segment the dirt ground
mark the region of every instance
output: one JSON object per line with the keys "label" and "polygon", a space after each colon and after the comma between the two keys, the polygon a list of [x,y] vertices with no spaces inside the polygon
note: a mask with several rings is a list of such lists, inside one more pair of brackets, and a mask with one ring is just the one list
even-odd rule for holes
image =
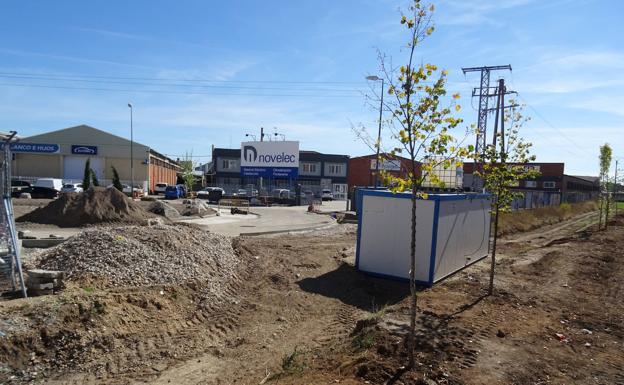
{"label": "dirt ground", "polygon": [[303,234],[234,239],[234,244],[245,267],[228,285],[229,300],[213,303],[201,301],[202,282],[178,286],[102,289],[74,284],[58,295],[0,302],[0,349],[0,383],[93,384],[336,384],[624,384],[624,318],[623,275],[624,223],[619,219],[606,232],[594,232],[595,213],[587,213],[554,225],[505,237],[500,243],[495,295],[486,298],[489,261],[482,261],[419,295],[419,307],[417,368],[409,372],[403,372],[408,305],[406,284],[364,276],[354,269],[355,225]]}

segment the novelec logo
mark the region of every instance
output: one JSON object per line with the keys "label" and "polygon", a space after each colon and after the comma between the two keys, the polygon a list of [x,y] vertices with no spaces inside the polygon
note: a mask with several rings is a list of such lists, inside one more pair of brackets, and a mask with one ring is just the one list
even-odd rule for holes
{"label": "novelec logo", "polygon": [[243,146],[243,155],[244,159],[248,162],[269,163],[296,163],[296,156],[292,154],[287,154],[283,151],[280,153],[268,154],[264,154],[258,155],[258,151],[255,147],[250,145],[245,145],[247,146]]}
{"label": "novelec logo", "polygon": [[257,151],[255,147],[251,146],[244,146],[243,149],[244,159],[249,162],[253,162],[256,161],[257,157]]}

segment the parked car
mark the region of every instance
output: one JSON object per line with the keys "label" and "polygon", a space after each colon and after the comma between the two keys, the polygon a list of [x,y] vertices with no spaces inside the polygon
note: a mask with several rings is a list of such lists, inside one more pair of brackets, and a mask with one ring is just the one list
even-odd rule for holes
{"label": "parked car", "polygon": [[[130,196],[131,194],[131,189],[130,185],[124,184],[122,184],[122,191],[125,195]],[[141,187],[135,186],[133,190],[134,190],[135,194],[139,196],[143,196],[144,195],[144,191]],[[107,188],[115,188],[113,184],[107,186]]]}
{"label": "parked car", "polygon": [[78,184],[68,183],[69,184],[64,184],[62,188],[61,189],[61,193],[79,193],[83,192],[83,189],[82,184]]}
{"label": "parked car", "polygon": [[34,186],[39,187],[43,187],[55,189],[55,190],[59,191],[63,188],[63,183],[61,179],[53,178],[40,178],[35,181],[35,182]]}
{"label": "parked car", "polygon": [[59,193],[59,191],[53,188],[35,186],[33,187],[32,187],[30,192],[31,196],[31,198],[36,199],[53,199],[58,197]]}
{"label": "parked car", "polygon": [[286,199],[290,198],[290,194],[291,194],[290,190],[286,189],[277,189],[273,190],[273,197],[275,198]]}
{"label": "parked car", "polygon": [[18,197],[22,193],[28,193],[31,191],[32,187],[30,183],[26,181],[18,180],[12,180],[11,183],[11,193],[12,197]]}
{"label": "parked car", "polygon": [[257,197],[259,193],[257,189],[238,189],[236,193],[232,194],[239,197]]}
{"label": "parked car", "polygon": [[160,182],[159,182],[155,184],[154,192],[156,195],[160,194],[164,194],[167,187],[168,187],[168,183]]}
{"label": "parked car", "polygon": [[178,185],[171,185],[167,187],[165,191],[165,199],[176,199],[181,198],[184,196],[184,192],[182,188]]}
{"label": "parked car", "polygon": [[186,186],[183,184],[177,184],[177,188],[178,187],[181,189],[182,193],[181,197],[186,197],[188,193],[187,190]]}
{"label": "parked car", "polygon": [[333,194],[331,190],[327,189],[323,189],[322,191],[321,198],[324,202],[326,200],[333,201]]}
{"label": "parked car", "polygon": [[197,192],[197,198],[202,199],[208,200],[210,202],[218,202],[222,197],[225,193],[224,189],[223,189],[219,187],[207,187]]}

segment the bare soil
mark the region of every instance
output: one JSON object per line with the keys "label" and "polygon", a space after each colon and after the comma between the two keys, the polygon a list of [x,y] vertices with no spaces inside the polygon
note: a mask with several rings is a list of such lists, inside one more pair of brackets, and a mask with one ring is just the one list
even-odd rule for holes
{"label": "bare soil", "polygon": [[243,267],[237,278],[228,281],[229,300],[218,303],[201,302],[199,284],[100,289],[72,284],[60,295],[0,302],[0,330],[7,334],[0,338],[0,383],[99,384],[151,383],[156,384],[362,384],[624,384],[624,320],[623,273],[624,223],[618,219],[607,231],[594,232],[595,212],[530,232],[505,237],[500,245],[495,294],[486,297],[489,261],[483,261],[433,287],[419,292],[418,365],[411,371],[404,371],[408,300],[408,287],[403,283],[372,278],[354,270],[355,225],[343,225],[335,230],[295,235],[235,239],[234,244]]}
{"label": "bare soil", "polygon": [[154,216],[115,188],[93,187],[82,193],[66,193],[42,207],[37,208],[16,218],[17,222],[27,222],[57,225],[61,227],[80,227],[85,225],[105,223],[128,223],[139,224]]}

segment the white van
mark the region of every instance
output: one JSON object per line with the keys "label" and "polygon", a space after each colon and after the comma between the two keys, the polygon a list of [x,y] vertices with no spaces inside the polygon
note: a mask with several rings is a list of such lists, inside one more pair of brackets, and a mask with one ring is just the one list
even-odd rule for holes
{"label": "white van", "polygon": [[54,189],[60,192],[63,186],[63,182],[62,179],[50,178],[38,178],[35,183],[34,186],[39,187],[43,187],[50,188]]}

